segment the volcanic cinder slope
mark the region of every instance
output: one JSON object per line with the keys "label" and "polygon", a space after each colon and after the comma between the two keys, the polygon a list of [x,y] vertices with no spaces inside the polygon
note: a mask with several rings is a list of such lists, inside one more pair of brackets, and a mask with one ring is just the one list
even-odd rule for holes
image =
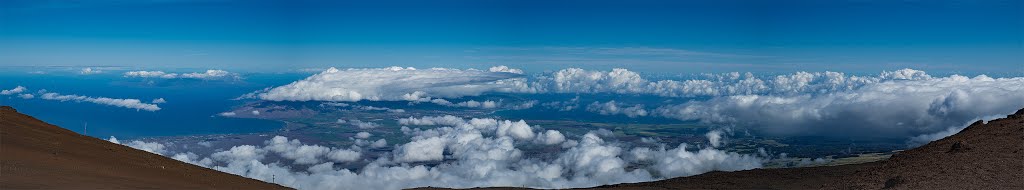
{"label": "volcanic cinder slope", "polygon": [[162,156],[78,134],[72,131],[52,125],[20,113],[8,106],[1,106],[0,111],[0,189],[289,189],[285,187],[193,165]]}
{"label": "volcanic cinder slope", "polygon": [[[797,168],[763,169],[729,172],[712,172],[694,176],[668,179],[659,181],[601,186],[587,189],[827,189],[1024,189],[1024,108],[1006,118],[993,120],[988,122],[978,121],[956,134],[916,148],[897,153],[887,160],[860,164],[848,165]],[[484,189],[520,189],[518,188],[480,188]]]}

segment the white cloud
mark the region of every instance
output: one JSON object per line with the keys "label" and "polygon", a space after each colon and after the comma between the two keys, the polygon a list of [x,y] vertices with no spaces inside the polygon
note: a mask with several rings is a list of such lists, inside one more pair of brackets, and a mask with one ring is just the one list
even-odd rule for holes
{"label": "white cloud", "polygon": [[499,136],[509,136],[521,140],[532,139],[535,135],[530,127],[524,120],[519,120],[518,122],[506,121],[498,121],[498,127],[496,133]]}
{"label": "white cloud", "polygon": [[354,120],[350,120],[347,122],[353,125],[360,129],[369,129],[376,128],[380,126],[380,124],[372,122],[366,122],[358,120],[352,119]]}
{"label": "white cloud", "polygon": [[566,93],[605,93],[628,94],[646,94],[667,97],[691,97],[737,95],[762,94],[790,94],[848,90],[866,84],[894,80],[915,80],[926,79],[928,76],[919,71],[907,69],[894,72],[885,72],[879,77],[861,77],[853,76],[847,77],[842,73],[833,72],[815,73],[799,72],[789,75],[780,75],[763,79],[756,77],[750,73],[741,74],[737,72],[714,75],[707,75],[704,79],[651,81],[644,78],[638,73],[624,69],[614,69],[610,71],[593,71],[575,68],[570,68],[555,72],[548,76],[541,76],[531,83],[536,90],[543,92]]}
{"label": "white cloud", "polygon": [[648,111],[641,104],[637,104],[633,106],[629,106],[617,103],[613,100],[605,103],[594,102],[587,107],[587,111],[594,112],[598,113],[602,115],[613,115],[620,114],[625,115],[631,118],[646,116],[648,115]]}
{"label": "white cloud", "polygon": [[358,160],[362,154],[359,152],[346,149],[336,149],[334,150],[333,150],[327,154],[327,158],[333,161],[340,162],[350,162]]}
{"label": "white cloud", "polygon": [[358,133],[357,133],[355,137],[360,139],[364,139],[368,138],[372,136],[373,135],[367,132],[360,132]]}
{"label": "white cloud", "polygon": [[565,136],[558,131],[554,130],[548,130],[544,133],[539,133],[537,137],[536,136],[537,141],[541,143],[542,144],[549,145],[553,145],[563,143],[565,140]]}
{"label": "white cloud", "polygon": [[877,76],[850,76],[837,72],[801,72],[785,75],[759,77],[752,74],[735,72],[714,75],[708,74],[699,79],[683,80],[665,80],[651,81],[632,71],[625,69],[613,69],[609,71],[599,71],[570,68],[532,77],[521,75],[520,71],[498,66],[485,71],[471,69],[467,70],[436,68],[423,70],[411,68],[394,67],[375,69],[353,69],[341,70],[333,68],[287,85],[246,94],[241,98],[256,98],[275,101],[358,101],[362,100],[381,101],[429,101],[441,105],[467,107],[483,107],[486,102],[470,101],[456,104],[439,98],[453,98],[478,95],[489,92],[508,93],[592,93],[639,94],[667,97],[711,97],[737,95],[790,95],[849,91],[865,85],[891,81],[928,80],[933,78],[922,71],[907,69],[881,73]]}
{"label": "white cloud", "polygon": [[283,157],[294,161],[294,163],[299,164],[311,165],[321,163],[321,158],[326,158],[337,161],[351,161],[359,158],[360,153],[351,150],[343,149],[334,149],[317,145],[307,145],[303,144],[297,139],[288,140],[288,138],[280,136],[276,136],[266,142],[266,146],[262,149],[268,150],[266,151],[277,153]]}
{"label": "white cloud", "polygon": [[718,147],[725,143],[724,142],[722,138],[722,133],[724,133],[720,130],[712,130],[705,135],[709,142],[712,147]]}
{"label": "white cloud", "polygon": [[108,141],[116,144],[120,144],[131,147],[137,149],[161,155],[167,154],[166,146],[160,143],[154,142],[147,142],[136,140],[123,144],[114,137],[112,135],[108,140]]}
{"label": "white cloud", "polygon": [[0,91],[0,95],[11,95],[21,93],[27,90],[27,88],[22,86],[16,86],[15,88],[8,90],[4,90]]}
{"label": "white cloud", "polygon": [[445,139],[438,137],[432,137],[413,141],[403,145],[401,147],[396,153],[395,157],[396,161],[403,162],[437,161],[441,161],[444,157],[443,153],[446,145]]}
{"label": "white cloud", "polygon": [[957,126],[952,126],[940,131],[932,133],[925,134],[921,134],[910,138],[907,143],[909,146],[913,147],[925,144],[929,142],[941,139],[958,133],[965,128],[968,127],[978,121],[990,121],[995,119],[1002,118],[1010,114],[998,114],[967,120],[964,124]]}
{"label": "white cloud", "polygon": [[222,70],[208,70],[202,73],[187,73],[181,74],[181,78],[187,78],[202,79],[221,78],[231,76],[235,74]]}
{"label": "white cloud", "polygon": [[95,74],[102,73],[102,70],[90,68],[86,67],[88,68],[85,68],[81,69],[79,73],[83,75]]}
{"label": "white cloud", "polygon": [[33,94],[19,94],[18,97],[24,99],[31,99],[35,97]]}
{"label": "white cloud", "polygon": [[129,71],[124,73],[124,77],[130,77],[151,78],[165,78],[169,79],[178,77],[178,74],[174,73],[166,73],[162,71]]}
{"label": "white cloud", "polygon": [[162,98],[158,98],[153,100],[152,99],[151,103],[155,104],[159,104],[166,103],[168,102],[164,99]]}
{"label": "white cloud", "polygon": [[251,113],[253,115],[260,115],[260,112],[257,110],[252,110]]}
{"label": "white cloud", "polygon": [[654,161],[654,165],[653,170],[663,176],[687,176],[716,170],[729,171],[743,170],[753,168],[758,168],[762,166],[762,159],[751,155],[746,155],[719,150],[708,147],[692,152],[685,150],[687,144],[683,144],[674,149],[666,150],[645,150],[645,148],[634,149],[632,152],[634,157],[643,160]]}
{"label": "white cloud", "polygon": [[717,97],[701,101],[693,101],[683,104],[660,107],[654,111],[657,115],[686,120],[695,120],[707,123],[733,125],[749,127],[776,134],[811,134],[907,137],[944,131],[979,117],[1007,113],[1024,106],[1024,78],[991,78],[983,75],[972,78],[954,75],[949,77],[933,78],[923,73],[907,71],[883,74],[883,78],[889,77],[897,80],[865,84],[853,89],[819,94],[773,95],[741,95]]}
{"label": "white cloud", "polygon": [[238,74],[237,74],[222,70],[207,70],[204,72],[182,73],[170,73],[162,71],[130,71],[123,73],[123,77],[142,78],[151,78],[174,79],[227,79],[238,78]]}
{"label": "white cloud", "polygon": [[[334,167],[334,162],[356,162],[363,154],[356,150],[328,148],[316,145],[305,145],[298,141],[279,136],[267,141],[265,146],[240,145],[228,150],[214,153],[205,158],[191,153],[180,153],[172,156],[176,159],[214,169],[260,180],[269,181],[300,189],[397,189],[428,186],[461,188],[491,186],[502,186],[548,188],[590,187],[605,184],[646,181],[664,178],[693,175],[716,170],[727,171],[749,169],[760,167],[763,159],[753,156],[726,152],[708,147],[694,152],[686,151],[684,144],[670,150],[638,147],[628,151],[618,143],[606,142],[596,133],[589,133],[567,145],[563,151],[546,153],[553,155],[528,159],[517,146],[524,143],[556,144],[560,141],[568,142],[560,132],[552,130],[537,134],[535,139],[518,140],[515,128],[528,127],[528,124],[503,120],[471,118],[465,119],[449,116],[402,119],[403,123],[421,125],[443,125],[439,127],[423,130],[412,130],[415,134],[409,143],[398,145],[394,151],[364,165],[357,171]],[[271,152],[298,164],[292,168],[279,163],[265,160]],[[422,165],[418,163],[423,161],[441,162],[441,164]],[[507,135],[498,135],[500,130],[506,130]]]}
{"label": "white cloud", "polygon": [[519,74],[524,74],[524,72],[522,70],[518,69],[510,68],[506,66],[502,65],[503,66],[496,66],[489,68],[489,71],[492,72],[505,72]]}
{"label": "white cloud", "polygon": [[225,117],[230,117],[235,116],[238,114],[234,112],[223,112],[218,114],[218,115]]}
{"label": "white cloud", "polygon": [[475,70],[441,69],[442,68],[424,69],[390,67],[378,69],[353,69],[341,70],[333,68],[287,85],[277,87],[253,94],[256,98],[275,101],[342,101],[379,100],[404,100],[409,101],[428,100],[433,97],[440,98],[452,98],[466,96],[475,96],[485,92],[507,90],[502,80],[519,77],[519,74],[504,72],[494,72]]}
{"label": "white cloud", "polygon": [[387,141],[384,139],[380,139],[378,140],[373,142],[370,146],[372,148],[380,148],[387,147],[388,145]]}
{"label": "white cloud", "polygon": [[489,100],[481,102],[470,100],[471,101],[461,102],[455,105],[462,107],[477,108],[492,109],[497,107],[497,103]]}
{"label": "white cloud", "polygon": [[385,111],[395,113],[403,113],[406,111],[403,109],[395,109],[384,107],[364,106],[354,106],[354,109],[364,110],[373,111]]}
{"label": "white cloud", "polygon": [[489,100],[480,101],[472,100],[457,103],[453,103],[447,100],[439,98],[429,100],[429,102],[440,105],[451,107],[479,108],[486,109],[493,109],[502,108],[516,110],[528,109],[532,107],[539,102],[536,100],[525,101],[518,103],[503,103],[502,100],[497,101]]}
{"label": "white cloud", "polygon": [[105,105],[109,105],[114,106],[149,111],[157,111],[161,109],[160,107],[154,104],[143,103],[143,102],[137,99],[119,99],[103,97],[92,97],[76,95],[63,95],[56,93],[50,92],[48,93],[44,93],[39,97],[45,100],[66,101],[87,102]]}

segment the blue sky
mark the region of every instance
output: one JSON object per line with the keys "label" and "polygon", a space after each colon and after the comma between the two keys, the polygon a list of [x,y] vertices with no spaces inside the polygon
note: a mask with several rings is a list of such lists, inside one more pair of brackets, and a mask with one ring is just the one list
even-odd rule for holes
{"label": "blue sky", "polygon": [[378,1],[374,2],[183,0],[123,1],[0,1],[0,66],[32,66],[53,65],[84,66],[107,65],[153,68],[215,68],[254,71],[274,71],[282,68],[371,67],[395,65],[425,67],[482,67],[501,64],[536,71],[573,67],[596,68],[624,67],[647,72],[686,72],[832,70],[872,73],[906,67],[939,72],[1024,72],[1024,3],[1017,1],[715,1]]}

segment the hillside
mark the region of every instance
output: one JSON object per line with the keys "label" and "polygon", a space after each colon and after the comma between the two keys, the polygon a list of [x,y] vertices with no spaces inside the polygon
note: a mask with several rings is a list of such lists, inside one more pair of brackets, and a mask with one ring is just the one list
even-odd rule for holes
{"label": "hillside", "polygon": [[45,123],[30,116],[19,113],[11,107],[3,106],[0,110],[0,189],[289,189],[284,187],[192,165],[155,154],[112,143],[99,139],[78,134],[69,130]]}
{"label": "hillside", "polygon": [[[1024,189],[1024,108],[1005,118],[986,122],[976,122],[960,132],[956,134],[913,149],[900,152],[886,160],[861,164],[817,167],[768,169],[759,169],[730,172],[712,172],[694,176],[675,178],[650,182],[601,186],[587,189],[826,189]],[[484,189],[518,189],[516,188],[480,188]]]}

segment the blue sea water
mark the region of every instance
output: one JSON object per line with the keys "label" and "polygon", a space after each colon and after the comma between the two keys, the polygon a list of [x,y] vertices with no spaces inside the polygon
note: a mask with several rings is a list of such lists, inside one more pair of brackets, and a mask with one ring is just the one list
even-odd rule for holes
{"label": "blue sea water", "polygon": [[[103,138],[111,136],[132,138],[137,137],[210,134],[247,133],[272,131],[281,127],[283,123],[267,120],[218,117],[214,115],[245,103],[244,100],[232,100],[240,95],[268,87],[285,84],[306,76],[298,74],[255,74],[245,75],[243,80],[148,79],[125,78],[117,73],[87,75],[71,74],[30,74],[26,72],[0,71],[0,89],[10,89],[20,85],[28,88],[37,97],[32,99],[22,99],[12,95],[0,97],[0,105],[11,105],[20,112],[33,116],[41,120],[81,133],[85,133],[85,126],[88,122],[88,135]],[[168,103],[158,104],[161,110],[153,112],[84,102],[44,100],[40,98],[37,92],[42,89],[66,95],[73,94],[94,97],[125,98],[138,99],[147,103],[156,98],[164,98]]]}

